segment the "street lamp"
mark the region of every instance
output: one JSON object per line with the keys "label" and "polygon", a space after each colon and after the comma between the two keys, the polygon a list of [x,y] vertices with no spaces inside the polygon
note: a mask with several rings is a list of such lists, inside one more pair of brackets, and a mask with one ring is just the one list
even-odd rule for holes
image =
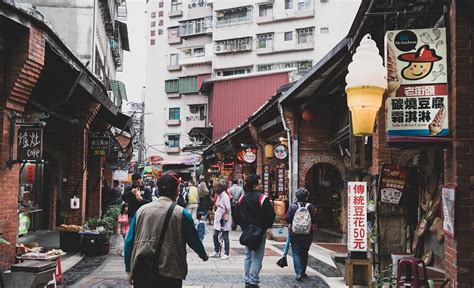
{"label": "street lamp", "polygon": [[353,56],[353,60],[348,67],[349,72],[346,77],[346,83],[347,103],[351,112],[353,133],[356,136],[367,136],[373,133],[376,115],[381,106],[386,85],[386,81],[385,77],[386,73],[383,61],[375,42],[371,38],[370,34],[366,34],[362,39]]}

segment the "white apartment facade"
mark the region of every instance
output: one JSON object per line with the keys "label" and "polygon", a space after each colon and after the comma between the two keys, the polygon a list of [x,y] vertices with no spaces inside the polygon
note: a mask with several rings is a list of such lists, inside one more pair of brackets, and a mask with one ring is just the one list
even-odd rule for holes
{"label": "white apartment facade", "polygon": [[176,159],[183,156],[182,148],[194,142],[187,134],[192,127],[205,127],[207,123],[207,97],[200,95],[197,89],[203,79],[224,77],[295,68],[297,77],[302,75],[340,41],[346,36],[359,5],[360,0],[166,0],[149,0],[147,10],[149,27],[147,55],[147,94],[146,98],[147,116],[146,138],[149,145],[148,154],[159,155],[168,160]]}

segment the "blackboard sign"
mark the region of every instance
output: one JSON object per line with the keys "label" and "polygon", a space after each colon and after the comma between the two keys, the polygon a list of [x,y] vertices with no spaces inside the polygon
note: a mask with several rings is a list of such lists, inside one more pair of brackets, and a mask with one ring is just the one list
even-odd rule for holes
{"label": "blackboard sign", "polygon": [[110,147],[110,140],[108,136],[99,136],[95,135],[90,137],[90,139],[89,154],[93,156],[107,156],[109,155]]}
{"label": "blackboard sign", "polygon": [[42,160],[42,152],[43,132],[42,128],[25,128],[21,127],[23,128],[19,128],[18,135],[18,151],[17,149],[18,157],[17,155],[18,160]]}

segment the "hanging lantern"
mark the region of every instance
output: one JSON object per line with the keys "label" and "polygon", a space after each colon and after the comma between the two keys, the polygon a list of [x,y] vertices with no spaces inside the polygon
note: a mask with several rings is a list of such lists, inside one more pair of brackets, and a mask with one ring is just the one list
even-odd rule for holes
{"label": "hanging lantern", "polygon": [[387,83],[385,79],[386,71],[383,65],[383,61],[375,42],[371,38],[370,34],[366,34],[362,39],[353,56],[352,61],[348,67],[349,72],[346,77],[346,83],[347,103],[351,113],[353,134],[357,136],[367,136],[373,133],[376,115],[381,106],[384,92]]}
{"label": "hanging lantern", "polygon": [[306,109],[302,112],[302,118],[305,122],[309,122],[309,121],[313,120],[313,116],[312,112]]}
{"label": "hanging lantern", "polygon": [[264,147],[264,152],[265,158],[271,159],[272,157],[273,159],[273,149],[274,149],[273,145],[270,144],[266,144]]}

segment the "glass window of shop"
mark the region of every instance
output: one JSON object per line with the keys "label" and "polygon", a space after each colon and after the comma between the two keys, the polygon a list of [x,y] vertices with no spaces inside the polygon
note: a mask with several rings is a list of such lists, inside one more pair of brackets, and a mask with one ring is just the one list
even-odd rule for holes
{"label": "glass window of shop", "polygon": [[18,234],[21,236],[26,234],[32,230],[40,229],[44,226],[41,220],[41,214],[43,210],[43,205],[46,201],[43,190],[43,182],[44,164],[35,164],[25,163],[21,167],[18,199],[19,203],[19,229]]}

